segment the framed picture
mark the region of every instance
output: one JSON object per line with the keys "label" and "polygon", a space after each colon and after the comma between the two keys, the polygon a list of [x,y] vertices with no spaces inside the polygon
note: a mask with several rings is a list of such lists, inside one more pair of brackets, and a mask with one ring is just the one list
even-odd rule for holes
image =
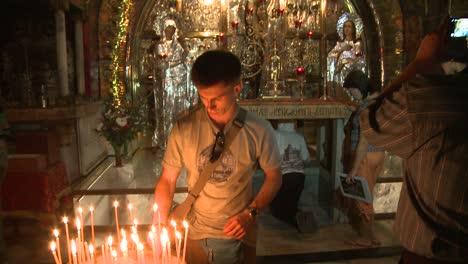
{"label": "framed picture", "polygon": [[354,177],[354,183],[350,183],[350,184],[346,182],[346,174],[340,174],[339,176],[341,193],[345,196],[354,199],[360,200],[368,203],[372,203],[373,201],[372,194],[370,190],[366,179],[358,176]]}

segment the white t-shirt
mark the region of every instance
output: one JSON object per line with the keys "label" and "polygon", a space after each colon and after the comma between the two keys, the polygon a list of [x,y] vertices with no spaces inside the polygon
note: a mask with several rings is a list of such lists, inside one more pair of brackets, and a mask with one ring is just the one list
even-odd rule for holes
{"label": "white t-shirt", "polygon": [[[229,238],[223,232],[223,227],[229,219],[247,208],[253,198],[253,190],[252,181],[253,175],[258,166],[265,170],[280,168],[280,157],[273,130],[270,123],[248,112],[245,119],[244,126],[238,133],[228,149],[224,150],[220,158],[222,159],[196,200],[189,215],[191,222],[189,237],[193,239],[214,238]],[[219,130],[211,121],[204,107],[200,106],[194,110],[178,120],[174,125],[168,139],[167,148],[162,163],[163,167],[179,170],[185,167],[187,171],[187,178],[189,191],[193,188],[205,164],[209,160],[215,139],[215,135]],[[232,125],[232,119],[225,127],[224,131],[225,135]]]}
{"label": "white t-shirt", "polygon": [[276,136],[281,155],[282,160],[281,165],[282,174],[291,173],[293,172],[304,173],[304,162],[309,160],[310,156],[304,137],[296,132],[295,131],[293,123],[284,123],[279,125],[276,132]]}

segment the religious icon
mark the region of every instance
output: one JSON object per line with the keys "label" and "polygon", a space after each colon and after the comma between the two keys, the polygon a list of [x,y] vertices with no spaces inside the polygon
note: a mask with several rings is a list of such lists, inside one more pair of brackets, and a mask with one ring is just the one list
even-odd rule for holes
{"label": "religious icon", "polygon": [[338,19],[337,26],[337,31],[340,35],[340,39],[332,50],[328,53],[327,62],[328,75],[327,76],[327,85],[331,87],[332,95],[336,95],[338,89],[342,87],[344,79],[348,73],[354,70],[360,70],[365,73],[365,56],[363,50],[362,40],[359,38],[362,31],[362,21],[357,15],[353,14],[345,13]]}

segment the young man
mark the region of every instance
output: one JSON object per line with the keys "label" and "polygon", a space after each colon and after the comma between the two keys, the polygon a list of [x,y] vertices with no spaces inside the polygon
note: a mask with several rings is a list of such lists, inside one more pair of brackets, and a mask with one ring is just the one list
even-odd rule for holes
{"label": "young man", "polygon": [[[190,223],[189,241],[187,251],[187,263],[255,263],[256,223],[256,215],[270,203],[281,186],[280,156],[275,138],[274,130],[268,122],[255,116],[251,113],[247,113],[243,125],[228,148],[223,150],[220,162],[196,199],[187,217]],[[162,163],[163,170],[155,189],[155,201],[160,209],[161,221],[167,223],[167,217],[174,194],[177,179],[182,168],[186,168],[189,194],[193,188],[205,166],[214,155],[216,144],[215,136],[220,132],[227,133],[234,126],[233,121],[240,109],[236,100],[241,88],[241,65],[239,59],[230,52],[215,50],[205,52],[195,62],[191,71],[191,78],[195,85],[202,103],[177,120],[168,138],[167,147]],[[253,197],[252,177],[255,171],[259,166],[265,171],[265,181],[257,196]]]}
{"label": "young man", "polygon": [[401,74],[399,80],[385,90],[379,100],[360,116],[362,131],[368,142],[403,157],[405,162],[404,181],[397,211],[394,229],[404,249],[400,263],[432,263],[468,263],[468,164],[468,109],[466,105],[468,98],[468,47],[465,38],[447,40],[446,25],[435,32],[428,34],[422,41],[415,58]]}

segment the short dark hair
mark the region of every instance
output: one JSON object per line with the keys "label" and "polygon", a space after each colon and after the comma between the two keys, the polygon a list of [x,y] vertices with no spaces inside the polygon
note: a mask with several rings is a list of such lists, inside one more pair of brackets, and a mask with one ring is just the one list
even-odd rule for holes
{"label": "short dark hair", "polygon": [[218,83],[231,84],[236,84],[240,82],[241,74],[241,62],[237,56],[230,52],[222,50],[210,50],[205,52],[196,59],[191,70],[191,79],[197,87],[201,86],[202,87],[210,86]]}
{"label": "short dark hair", "polygon": [[358,70],[356,70],[349,72],[346,76],[343,85],[343,87],[347,89],[352,88],[358,88],[361,93],[363,98],[366,98],[371,90],[371,86],[368,77],[362,71]]}

